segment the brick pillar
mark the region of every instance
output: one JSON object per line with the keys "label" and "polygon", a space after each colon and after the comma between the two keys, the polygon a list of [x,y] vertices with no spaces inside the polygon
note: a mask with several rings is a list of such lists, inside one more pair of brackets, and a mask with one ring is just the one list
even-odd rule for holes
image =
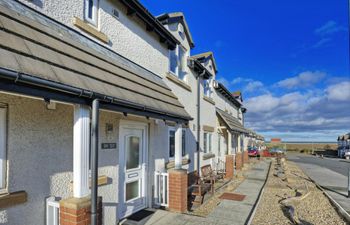
{"label": "brick pillar", "polygon": [[[59,204],[60,204],[60,225],[90,225],[91,223],[91,219],[90,215],[91,209],[91,200],[90,195],[89,197],[79,198],[72,198],[61,200]],[[98,197],[98,225],[102,225],[102,197]]]}
{"label": "brick pillar", "polygon": [[234,176],[234,157],[236,156],[232,155],[226,155],[226,160],[225,164],[226,174],[225,178],[232,179]]}
{"label": "brick pillar", "polygon": [[240,170],[241,169],[243,165],[242,164],[242,153],[240,152],[238,153],[236,153],[235,164],[236,162],[236,170]]}
{"label": "brick pillar", "polygon": [[169,210],[172,211],[176,212],[183,213],[187,211],[187,203],[188,189],[187,191],[188,185],[188,177],[187,170],[181,169],[174,169],[169,171]]}
{"label": "brick pillar", "polygon": [[244,156],[243,160],[245,164],[246,163],[249,161],[248,151],[244,151],[244,152],[243,158]]}

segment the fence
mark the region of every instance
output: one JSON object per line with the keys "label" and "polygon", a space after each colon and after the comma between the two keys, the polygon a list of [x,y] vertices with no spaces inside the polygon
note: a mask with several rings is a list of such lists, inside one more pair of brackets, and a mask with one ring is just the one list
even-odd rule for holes
{"label": "fence", "polygon": [[168,183],[169,185],[168,173],[155,171],[155,176],[155,204],[160,205],[158,206],[163,206],[167,207],[168,205]]}

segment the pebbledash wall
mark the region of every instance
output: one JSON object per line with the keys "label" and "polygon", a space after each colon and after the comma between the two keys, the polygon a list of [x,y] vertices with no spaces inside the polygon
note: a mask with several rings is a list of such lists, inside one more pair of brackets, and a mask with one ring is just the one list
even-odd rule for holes
{"label": "pebbledash wall", "polygon": [[[8,138],[9,192],[24,190],[28,195],[28,201],[23,204],[0,210],[0,223],[15,225],[19,224],[34,225],[45,225],[45,199],[51,195],[61,199],[72,197],[73,145],[73,105],[56,103],[56,110],[48,110],[44,101],[42,100],[0,93],[0,103],[8,104]],[[151,207],[153,203],[152,194],[155,169],[164,169],[167,152],[163,147],[168,145],[167,140],[167,134],[163,131],[168,128],[163,121],[130,116],[125,117],[121,114],[113,112],[101,111],[100,116],[100,143],[107,142],[117,143],[117,149],[102,149],[99,144],[99,175],[104,175],[108,177],[108,183],[98,187],[98,193],[103,199],[104,224],[109,225],[117,224],[118,206],[118,198],[119,150],[118,141],[120,120],[129,120],[149,123],[148,173],[148,202],[147,206]],[[113,132],[106,133],[105,127],[107,123],[113,125]]]}
{"label": "pebbledash wall", "polygon": [[[82,34],[112,49],[119,54],[159,75],[164,76],[167,71],[169,66],[168,57],[168,51],[167,46],[159,42],[159,37],[153,32],[147,32],[145,23],[135,16],[128,16],[126,7],[122,5],[119,1],[103,0],[99,1],[99,17],[98,25],[95,29],[105,34],[109,39],[109,43],[104,43],[80,29],[73,24],[73,18],[77,17],[84,21],[84,0],[67,0],[63,1],[59,0],[35,0],[31,1],[25,0],[19,0],[19,1],[44,14],[78,31]],[[112,12],[115,8],[119,13],[119,18],[114,17]],[[157,59],[156,61],[149,59]]]}

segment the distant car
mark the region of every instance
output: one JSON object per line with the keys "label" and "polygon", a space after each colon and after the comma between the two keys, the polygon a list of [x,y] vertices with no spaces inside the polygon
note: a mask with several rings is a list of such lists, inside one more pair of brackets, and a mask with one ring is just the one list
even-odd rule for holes
{"label": "distant car", "polygon": [[273,148],[268,151],[272,154],[284,154],[285,152],[285,150],[280,148]]}
{"label": "distant car", "polygon": [[259,150],[256,148],[248,148],[248,156],[253,157],[261,156],[260,155]]}

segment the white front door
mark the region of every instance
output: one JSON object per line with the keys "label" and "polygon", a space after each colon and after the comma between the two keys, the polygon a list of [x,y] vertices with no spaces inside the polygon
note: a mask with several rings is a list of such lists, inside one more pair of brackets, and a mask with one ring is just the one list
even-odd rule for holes
{"label": "white front door", "polygon": [[119,219],[124,218],[146,207],[146,171],[147,149],[147,127],[146,125],[129,122],[121,122],[119,140],[120,145],[119,160],[119,214]]}

